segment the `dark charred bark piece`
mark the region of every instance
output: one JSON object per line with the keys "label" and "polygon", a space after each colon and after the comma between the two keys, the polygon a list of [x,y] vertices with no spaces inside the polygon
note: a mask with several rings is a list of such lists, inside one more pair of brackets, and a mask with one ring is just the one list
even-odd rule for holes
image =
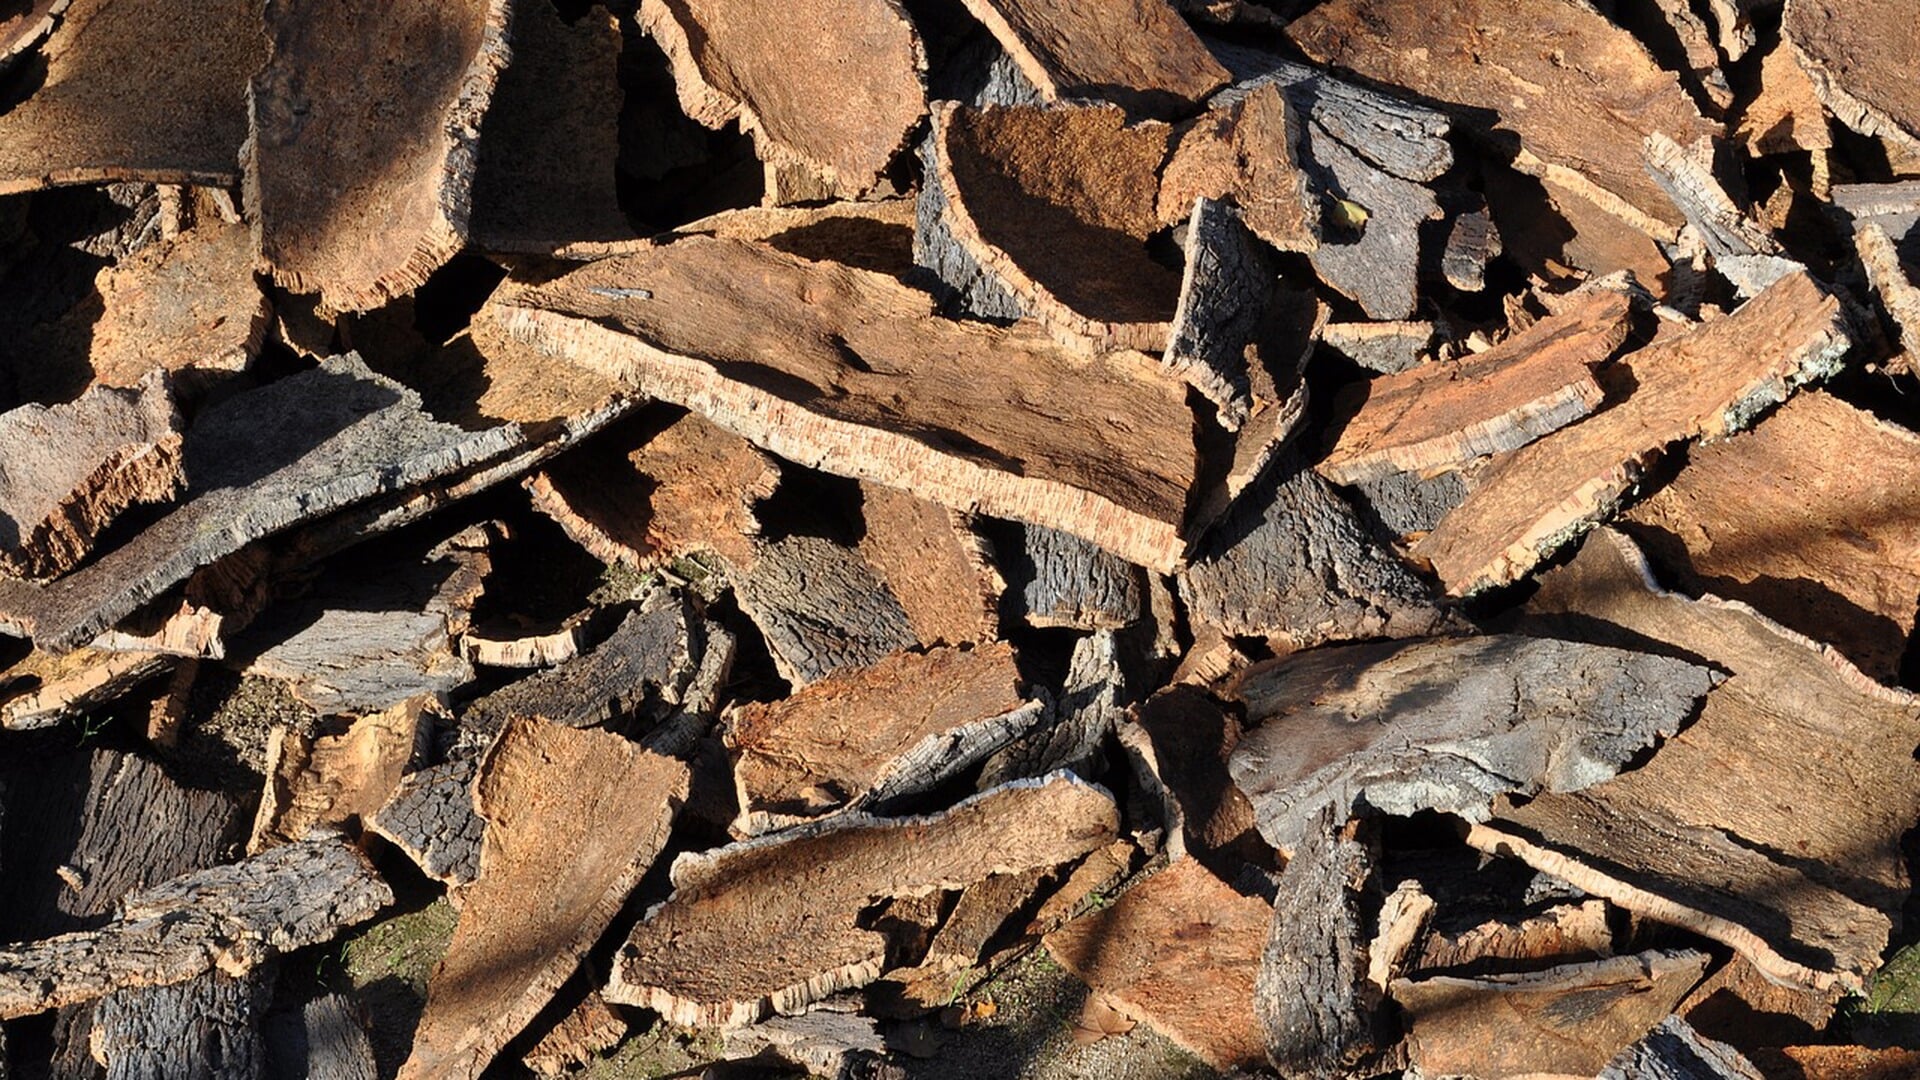
{"label": "dark charred bark piece", "polygon": [[1176,116],[1226,83],[1229,76],[1166,0],[1107,0],[1086,4],[1052,0],[967,0],[967,8],[990,30],[1016,62],[1020,71],[1046,100],[1093,97],[1115,101],[1138,115]]}
{"label": "dark charred bark piece", "polygon": [[41,49],[46,71],[30,96],[0,116],[0,195],[57,186],[134,180],[231,187],[238,178],[237,157],[246,132],[243,96],[245,81],[265,56],[257,6],[244,0],[199,0],[186,4],[155,0],[73,0]]}
{"label": "dark charred bark piece", "polygon": [[1301,843],[1329,805],[1341,819],[1362,811],[1407,816],[1430,809],[1482,822],[1498,794],[1578,791],[1609,778],[1644,748],[1676,731],[1716,680],[1711,669],[1663,656],[1546,638],[1498,635],[1339,646],[1256,664],[1238,678],[1232,690],[1255,725],[1234,751],[1230,766],[1235,783],[1251,799],[1263,837],[1284,852]]}
{"label": "dark charred bark piece", "polygon": [[[1814,989],[1858,987],[1879,962],[1896,912],[1910,888],[1899,841],[1920,809],[1920,768],[1911,753],[1920,722],[1920,705],[1911,694],[1876,684],[1835,654],[1767,620],[1744,605],[1710,596],[1695,601],[1659,590],[1632,542],[1611,531],[1596,533],[1570,564],[1546,576],[1529,609],[1549,627],[1607,640],[1653,643],[1700,657],[1731,674],[1709,696],[1698,720],[1666,743],[1646,765],[1575,794],[1540,796],[1523,807],[1501,807],[1489,824],[1474,827],[1468,842],[1481,850],[1506,853],[1632,911],[1692,930],[1738,950],[1771,979]],[[1779,770],[1781,760],[1824,762],[1820,769]],[[1715,777],[1710,793],[1697,783],[1702,774]]]}
{"label": "dark charred bark piece", "polygon": [[475,791],[478,811],[486,821],[478,877],[467,893],[448,952],[429,978],[427,1003],[400,1078],[479,1076],[499,1050],[534,1018],[608,926],[640,878],[665,847],[672,821],[687,792],[688,768],[613,733],[577,730],[540,720],[512,720],[483,759]]}
{"label": "dark charred bark piece", "polygon": [[1763,1080],[1763,1074],[1734,1047],[1704,1037],[1677,1015],[1663,1020],[1637,1042],[1623,1050],[1599,1072],[1597,1080]]}
{"label": "dark charred bark piece", "polygon": [[[735,121],[753,137],[775,200],[857,198],[873,190],[909,133],[926,114],[926,93],[920,73],[926,65],[924,45],[903,7],[880,0],[846,4],[762,2],[736,5],[709,0],[644,0],[639,9],[640,22],[669,57],[681,105],[687,116],[715,129]],[[799,172],[810,191],[786,191],[782,172]]]}
{"label": "dark charred bark piece", "polygon": [[752,836],[837,810],[877,803],[934,786],[1007,743],[1040,719],[1040,705],[1026,702],[1011,645],[998,643],[965,651],[943,647],[926,654],[896,653],[868,666],[827,675],[778,702],[747,704],[731,714],[723,738],[732,763],[741,814],[735,832]]}
{"label": "dark charred bark piece", "polygon": [[260,1024],[272,992],[272,980],[259,971],[235,978],[215,971],[175,985],[109,994],[91,1007],[86,1052],[104,1070],[104,1080],[145,1080],[160,1077],[184,1080],[253,1080],[268,1076],[268,1058]]}
{"label": "dark charred bark piece", "polygon": [[1488,350],[1455,363],[1423,365],[1402,374],[1381,377],[1366,385],[1364,399],[1316,470],[1336,483],[1355,484],[1395,473],[1461,466],[1483,455],[1512,450],[1586,416],[1603,402],[1604,392],[1592,372],[1625,342],[1629,331],[1630,301],[1618,292],[1598,291],[1564,313],[1546,317]]}
{"label": "dark charred bark piece", "polygon": [[405,775],[383,807],[365,820],[366,829],[394,844],[429,877],[455,888],[471,883],[479,872],[479,852],[484,824],[474,809],[472,787],[477,770],[477,759],[467,755]]}
{"label": "dark charred bark piece", "polygon": [[0,572],[19,576],[54,577],[86,559],[100,533],[131,505],[168,502],[183,487],[180,420],[167,379],[155,374],[129,390],[100,386],[71,403],[49,407],[31,404],[0,414],[0,451],[8,464],[0,476]]}
{"label": "dark charred bark piece", "polygon": [[1466,1072],[1486,1076],[1551,1075],[1594,1076],[1663,1020],[1703,974],[1709,956],[1695,950],[1654,951],[1533,972],[1470,978],[1443,976],[1393,982],[1392,997],[1408,1014],[1410,1058],[1424,1072],[1440,1076]]}
{"label": "dark charred bark piece", "polygon": [[[1134,561],[1169,571],[1187,547],[1185,504],[1198,469],[1191,414],[1180,386],[1140,375],[1138,353],[1088,358],[1027,327],[995,328],[937,318],[930,297],[881,274],[800,259],[747,243],[692,237],[645,252],[603,260],[485,307],[475,318],[655,398],[698,407],[708,419],[789,460],[830,472],[897,486],[948,506],[1064,528]],[[978,379],[980,357],[991,356],[995,379]],[[979,426],[982,415],[999,421],[990,429]]]}
{"label": "dark charred bark piece", "polygon": [[4,72],[39,45],[55,27],[72,0],[14,0],[0,10],[0,74]]}
{"label": "dark charred bark piece", "polygon": [[1333,641],[1377,636],[1412,637],[1429,634],[1448,625],[1448,617],[1435,605],[1426,586],[1407,567],[1369,535],[1352,510],[1324,480],[1310,470],[1283,460],[1220,521],[1179,582],[1192,618],[1229,636],[1270,636],[1295,649]]}
{"label": "dark charred bark piece", "polygon": [[1164,366],[1215,404],[1218,421],[1231,432],[1241,429],[1252,407],[1247,351],[1263,321],[1276,278],[1275,269],[1255,238],[1232,209],[1219,201],[1203,197],[1195,199],[1188,227],[1185,268],[1171,332],[1162,360]]}
{"label": "dark charred bark piece", "polygon": [[238,976],[284,952],[332,939],[343,928],[365,920],[394,899],[364,856],[336,838],[317,838],[278,847],[241,862],[192,872],[124,897],[116,919],[98,928],[73,932],[0,951],[0,1016],[11,1018],[91,1000],[128,988],[170,986],[216,970]]}
{"label": "dark charred bark piece", "polygon": [[1176,859],[1191,854],[1231,879],[1241,864],[1270,865],[1273,860],[1256,833],[1253,806],[1232,781],[1227,762],[1242,736],[1240,723],[1204,690],[1194,686],[1169,686],[1131,709],[1131,722],[1120,725],[1119,741],[1130,752],[1150,794],[1156,794],[1163,803],[1169,853]]}
{"label": "dark charred bark piece", "polygon": [[[1657,239],[1672,239],[1684,219],[1640,167],[1640,146],[1647,135],[1659,130],[1685,146],[1715,133],[1671,73],[1661,70],[1640,43],[1589,5],[1571,0],[1534,0],[1522,5],[1482,2],[1440,10],[1413,0],[1341,0],[1308,13],[1288,26],[1288,36],[1314,59],[1449,105],[1458,123],[1512,153],[1522,171],[1555,179]],[[1581,57],[1579,64],[1562,66],[1561,57]]]}
{"label": "dark charred bark piece", "polygon": [[[317,293],[335,311],[368,310],[412,291],[463,246],[469,222],[477,140],[499,73],[508,61],[509,8],[505,0],[395,3],[363,14],[278,0],[266,6],[267,61],[252,77],[247,98],[250,127],[245,176],[261,257],[279,284],[296,293]],[[365,69],[361,79],[338,80],[335,71]]]}
{"label": "dark charred bark piece", "polygon": [[841,670],[865,668],[892,652],[913,647],[919,642],[901,603],[856,552],[818,537],[792,537],[762,546],[752,570],[734,583],[741,608],[760,628],[780,674],[795,686],[803,686]]}
{"label": "dark charred bark piece", "polygon": [[360,1020],[355,1016],[352,998],[334,993],[317,997],[294,1009],[269,1019],[267,1027],[268,1051],[273,1076],[296,1080],[377,1080],[378,1073],[370,1040]]}
{"label": "dark charred bark piece", "polygon": [[1342,834],[1338,815],[1328,811],[1318,816],[1278,877],[1272,917],[1255,984],[1254,1010],[1264,1032],[1268,1060],[1283,1075],[1329,1076],[1373,1075],[1363,1066],[1382,1050],[1380,995],[1368,979],[1370,934],[1363,921],[1363,894],[1373,874],[1373,858],[1365,845]]}
{"label": "dark charred bark piece", "polygon": [[859,913],[877,898],[923,895],[931,890],[960,888],[995,874],[1059,865],[1111,841],[1119,824],[1116,807],[1105,791],[1068,776],[998,787],[927,818],[876,819],[855,813],[678,859],[673,868],[674,895],[643,919],[617,955],[607,1000],[652,1009],[676,1023],[731,1026],[756,1021],[776,1012],[789,1013],[839,990],[867,984],[883,971],[888,938],[859,924]]}
{"label": "dark charred bark piece", "polygon": [[349,354],[205,409],[186,436],[181,450],[189,480],[184,503],[123,545],[47,586],[0,581],[0,624],[48,649],[66,650],[84,643],[201,567],[239,550],[247,543],[336,510],[481,464],[523,445],[526,436],[516,424],[471,431],[428,418],[416,393],[368,370],[359,357]]}
{"label": "dark charred bark piece", "polygon": [[533,3],[514,5],[510,39],[513,58],[502,73],[482,123],[472,181],[472,238],[477,245],[492,251],[565,256],[576,251],[594,251],[635,235],[616,199],[616,173],[623,97],[617,75],[623,39],[618,21],[610,14],[594,10],[569,27],[552,4]]}
{"label": "dark charred bark piece", "polygon": [[1780,30],[1826,106],[1843,124],[1862,134],[1881,138],[1911,154],[1920,151],[1920,92],[1912,77],[1912,58],[1920,53],[1920,26],[1899,0],[1872,0],[1843,4],[1828,0],[1788,0]]}
{"label": "dark charred bark piece", "polygon": [[1254,1011],[1254,988],[1272,912],[1263,901],[1239,895],[1192,859],[1182,859],[1132,887],[1112,906],[1074,920],[1043,939],[1049,954],[1128,1016],[1135,1016],[1216,1069],[1225,1071],[1258,1065],[1265,1060],[1265,1041]]}
{"label": "dark charred bark piece", "polygon": [[1010,552],[1003,569],[1021,598],[1025,622],[1034,627],[1064,627],[1087,630],[1116,629],[1133,624],[1145,615],[1143,571],[1078,536],[1041,526],[1022,526],[1022,544],[1018,552]]}
{"label": "dark charred bark piece", "polygon": [[1731,315],[1664,338],[1616,362],[1631,372],[1636,384],[1627,400],[1495,461],[1463,503],[1411,550],[1429,561],[1450,592],[1460,596],[1515,580],[1616,508],[1646,464],[1676,442],[1724,436],[1745,427],[1800,386],[1835,372],[1851,344],[1840,304],[1809,276],[1798,272],[1780,280]]}

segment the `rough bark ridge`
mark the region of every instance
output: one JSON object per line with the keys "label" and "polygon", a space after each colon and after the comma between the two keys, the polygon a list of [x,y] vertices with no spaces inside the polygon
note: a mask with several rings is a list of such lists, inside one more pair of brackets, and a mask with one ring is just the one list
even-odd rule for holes
{"label": "rough bark ridge", "polygon": [[1362,916],[1362,895],[1373,873],[1373,856],[1363,844],[1342,835],[1339,815],[1329,812],[1318,815],[1278,878],[1272,918],[1255,985],[1254,1010],[1264,1030],[1268,1060],[1283,1075],[1340,1076],[1367,1072],[1360,1066],[1377,1053],[1380,1036],[1374,1009],[1381,995],[1368,980],[1368,932]]}
{"label": "rough bark ridge", "polygon": [[760,548],[752,571],[735,582],[740,607],[760,628],[780,674],[795,686],[804,686],[840,670],[863,668],[896,651],[919,644],[910,620],[899,600],[858,554],[823,538],[789,537]]}
{"label": "rough bark ridge", "polygon": [[161,1077],[184,1080],[248,1080],[269,1075],[267,1053],[260,1026],[272,992],[272,981],[258,972],[236,977],[214,972],[177,985],[110,994],[92,1007],[87,1052],[104,1070],[105,1080],[147,1080]]}
{"label": "rough bark ridge", "polygon": [[1162,359],[1163,365],[1214,403],[1218,420],[1228,431],[1240,431],[1253,406],[1246,351],[1264,320],[1276,275],[1269,259],[1238,214],[1222,202],[1202,196],[1194,199],[1188,228],[1185,269],[1170,334]]}

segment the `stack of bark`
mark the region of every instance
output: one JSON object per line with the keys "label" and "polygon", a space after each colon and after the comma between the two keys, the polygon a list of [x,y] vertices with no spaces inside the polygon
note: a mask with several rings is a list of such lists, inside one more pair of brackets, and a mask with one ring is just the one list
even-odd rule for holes
{"label": "stack of bark", "polygon": [[[1842,1004],[1873,986],[1912,894],[1902,840],[1920,821],[1920,699],[1906,688],[1920,587],[1920,81],[1920,21],[1893,0],[639,0],[399,0],[371,6],[248,0],[0,0],[0,1033],[0,1076],[463,1077],[585,1070],[632,1033],[676,1026],[721,1032],[715,1055],[838,1077],[901,1075],[887,1036],[954,1003],[956,991],[1041,948],[1091,989],[1083,1031],[1155,1030],[1214,1070],[1304,1076],[1853,1077],[1920,1073],[1920,1052],[1855,1047]],[[313,977],[341,938],[445,895],[459,919],[396,1053],[374,1054],[365,1004]]]}

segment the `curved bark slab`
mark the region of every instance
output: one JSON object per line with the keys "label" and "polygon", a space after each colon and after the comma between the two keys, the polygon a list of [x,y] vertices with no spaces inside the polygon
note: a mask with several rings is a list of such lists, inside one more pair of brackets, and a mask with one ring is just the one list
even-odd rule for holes
{"label": "curved bark slab", "polygon": [[1046,100],[1092,97],[1115,101],[1138,115],[1175,116],[1224,84],[1229,76],[1172,6],[1163,0],[966,0],[967,6],[1011,55],[1019,70]]}
{"label": "curved bark slab", "polygon": [[1920,23],[1900,0],[1787,0],[1781,31],[1823,102],[1841,122],[1861,134],[1885,139],[1911,153],[1920,152],[1920,88],[1914,80],[1914,57],[1920,54]]}

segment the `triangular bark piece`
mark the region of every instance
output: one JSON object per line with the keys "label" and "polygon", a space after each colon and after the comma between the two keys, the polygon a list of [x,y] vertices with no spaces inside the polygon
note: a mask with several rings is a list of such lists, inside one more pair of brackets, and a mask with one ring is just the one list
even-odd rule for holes
{"label": "triangular bark piece", "polygon": [[967,8],[990,30],[1027,80],[1048,100],[1102,96],[1145,115],[1175,116],[1225,83],[1229,75],[1210,55],[1200,39],[1166,0],[1100,0],[1082,4],[1066,0],[967,0]]}
{"label": "triangular bark piece", "polygon": [[1246,424],[1254,407],[1249,352],[1267,321],[1277,275],[1273,264],[1238,212],[1212,198],[1200,197],[1194,201],[1188,223],[1185,264],[1179,296],[1162,359],[1164,367],[1213,402],[1220,426],[1236,432]]}
{"label": "triangular bark piece", "polygon": [[1451,593],[1462,595],[1514,581],[1613,510],[1643,470],[1671,444],[1698,438],[1717,438],[1741,429],[1800,385],[1833,373],[1851,344],[1839,302],[1805,273],[1794,273],[1771,286],[1732,314],[1661,339],[1615,363],[1631,371],[1634,385],[1626,400],[1494,462],[1465,501],[1411,550],[1428,560]]}
{"label": "triangular bark piece", "polygon": [[[1091,360],[1030,330],[948,322],[933,316],[931,298],[883,275],[799,259],[749,243],[694,237],[654,249],[595,263],[482,310],[478,321],[498,320],[511,334],[656,398],[699,408],[711,421],[791,460],[827,471],[902,487],[950,506],[1045,524],[1071,531],[1137,562],[1170,570],[1187,546],[1184,507],[1197,470],[1192,417],[1180,388],[1151,374],[1152,360],[1129,352]],[[978,366],[990,355],[995,378],[981,380]]]}
{"label": "triangular bark piece", "polygon": [[487,820],[477,880],[466,895],[448,952],[429,978],[427,1004],[401,1077],[478,1077],[497,1052],[533,1019],[609,925],[640,878],[665,847],[673,818],[688,789],[687,765],[649,752],[617,734],[578,730],[533,719],[511,721],[485,757],[476,790],[479,813]]}
{"label": "triangular bark piece", "polygon": [[269,58],[250,81],[247,189],[262,260],[279,284],[296,293],[319,293],[323,304],[338,311],[368,310],[411,291],[463,246],[468,226],[477,137],[508,48],[508,0],[409,0],[361,12],[273,0],[266,7]]}
{"label": "triangular bark piece", "polygon": [[1218,95],[1209,111],[1181,132],[1163,169],[1156,201],[1162,222],[1171,223],[1184,218],[1197,199],[1228,200],[1239,207],[1249,231],[1280,251],[1311,251],[1319,244],[1319,203],[1297,158],[1303,134],[1299,115],[1277,80],[1259,80]]}
{"label": "triangular bark piece", "polygon": [[791,1012],[839,990],[868,984],[884,970],[888,936],[860,925],[859,913],[874,900],[963,887],[995,874],[1058,865],[1110,842],[1118,827],[1117,809],[1107,792],[1066,775],[997,787],[930,817],[889,819],[850,815],[678,859],[673,868],[674,895],[638,925],[618,954],[607,1000],[654,1009],[674,1023],[717,1025],[747,1024],[775,1012]]}

